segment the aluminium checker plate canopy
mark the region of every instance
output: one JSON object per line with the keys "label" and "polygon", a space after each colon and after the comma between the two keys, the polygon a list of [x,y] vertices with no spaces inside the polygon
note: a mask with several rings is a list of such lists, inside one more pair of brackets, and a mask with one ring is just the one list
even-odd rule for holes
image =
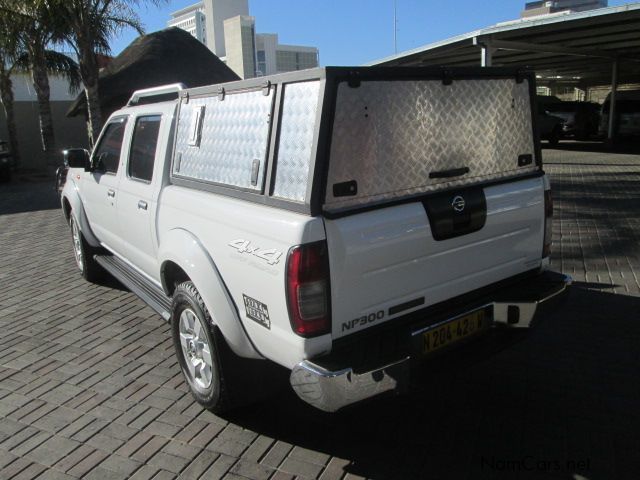
{"label": "aluminium checker plate canopy", "polygon": [[517,69],[489,68],[326,67],[182,91],[180,102],[172,175],[172,182],[314,215],[340,216],[386,204],[401,202],[464,186],[498,183],[516,178],[541,175],[541,157],[535,122],[535,78],[532,73]]}

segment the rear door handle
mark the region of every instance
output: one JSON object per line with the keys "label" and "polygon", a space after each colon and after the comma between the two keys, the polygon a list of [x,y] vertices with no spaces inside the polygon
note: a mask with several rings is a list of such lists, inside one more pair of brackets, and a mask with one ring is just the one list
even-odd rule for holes
{"label": "rear door handle", "polygon": [[139,199],[138,205],[138,209],[147,210],[148,205],[146,201],[140,200]]}
{"label": "rear door handle", "polygon": [[434,179],[447,178],[451,178],[464,175],[469,173],[470,169],[467,167],[463,167],[459,168],[455,168],[447,170],[437,171],[433,171],[429,173],[429,178]]}
{"label": "rear door handle", "polygon": [[107,193],[107,196],[113,198],[115,197],[115,190],[111,189],[109,189]]}

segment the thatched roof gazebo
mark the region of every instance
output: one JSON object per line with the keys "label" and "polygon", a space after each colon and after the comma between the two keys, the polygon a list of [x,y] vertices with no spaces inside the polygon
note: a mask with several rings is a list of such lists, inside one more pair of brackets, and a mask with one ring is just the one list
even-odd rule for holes
{"label": "thatched roof gazebo", "polygon": [[[201,86],[238,80],[238,76],[204,45],[185,31],[174,27],[139,37],[99,72],[99,91],[102,114],[104,119],[115,110],[124,106],[134,91],[140,89],[180,82],[189,87]],[[71,117],[86,113],[86,98],[83,91],[73,103],[67,112],[67,116]]]}

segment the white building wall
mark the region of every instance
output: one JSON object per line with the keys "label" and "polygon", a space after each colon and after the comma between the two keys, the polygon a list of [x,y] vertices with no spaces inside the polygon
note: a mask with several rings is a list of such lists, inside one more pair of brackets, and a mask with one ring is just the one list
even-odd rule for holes
{"label": "white building wall", "polygon": [[278,43],[278,34],[257,34],[256,39],[257,61],[257,70],[263,75],[268,75],[317,67],[319,65],[318,56],[318,49],[314,47],[299,46],[293,45],[283,45]]}
{"label": "white building wall", "polygon": [[257,69],[260,75],[271,75],[277,73],[276,62],[276,53],[278,42],[278,34],[257,34],[256,37],[257,61]]}
{"label": "white building wall", "polygon": [[206,24],[207,46],[219,57],[226,57],[224,25],[225,20],[241,15],[245,16],[249,15],[248,0],[203,0],[205,10]]}
{"label": "white building wall", "polygon": [[276,69],[278,73],[301,70],[317,67],[318,65],[318,49],[314,47],[310,47],[289,45],[284,45],[278,44],[276,51]]}
{"label": "white building wall", "polygon": [[225,20],[224,25],[225,40],[228,47],[226,51],[226,64],[237,74],[243,79],[255,77],[256,68],[255,25],[255,17],[247,16],[238,16]]}
{"label": "white building wall", "polygon": [[204,10],[204,6],[201,2],[175,12],[171,14],[172,18],[167,23],[167,27],[177,27],[186,31],[199,41],[207,46],[206,35],[205,17]]}
{"label": "white building wall", "polygon": [[[37,101],[37,97],[34,89],[32,80],[30,75],[25,73],[16,73],[11,76],[13,84],[14,101],[18,102],[27,101]],[[59,76],[49,75],[50,95],[50,101],[73,101],[80,92],[80,91],[70,94],[68,90],[68,81],[62,77]]]}
{"label": "white building wall", "polygon": [[[42,151],[40,136],[38,103],[30,75],[18,73],[12,76],[14,99],[14,113],[17,132],[18,147],[21,157],[20,167],[45,171],[46,157]],[[71,95],[68,91],[68,83],[64,78],[57,76],[49,76],[50,90],[50,103],[57,150],[72,147],[88,147],[87,128],[84,117],[81,115],[71,118],[66,117],[66,113],[78,93]],[[8,140],[7,124],[4,109],[0,108],[0,139]],[[62,163],[61,153],[56,161]]]}

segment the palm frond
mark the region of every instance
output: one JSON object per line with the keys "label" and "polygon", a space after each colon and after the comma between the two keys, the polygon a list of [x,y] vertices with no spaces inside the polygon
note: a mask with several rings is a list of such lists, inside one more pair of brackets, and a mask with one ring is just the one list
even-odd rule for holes
{"label": "palm frond", "polygon": [[120,33],[121,30],[127,28],[131,28],[137,31],[141,35],[145,35],[145,30],[139,19],[128,17],[108,16],[104,18],[113,26],[113,33],[115,34]]}
{"label": "palm frond", "polygon": [[[110,41],[124,29],[132,28],[142,35],[144,31],[140,16],[133,7],[145,3],[151,3],[157,5],[168,0],[20,0],[28,2],[38,2],[45,6],[50,15],[56,17],[65,28],[61,31],[64,42],[72,47],[78,56],[83,83],[87,93],[91,91],[95,92],[99,78],[99,69],[96,54],[110,54]],[[88,114],[88,120],[91,127],[92,136],[98,134],[101,122],[96,95],[87,94]],[[12,0],[0,0],[0,4],[7,1]],[[58,40],[53,36],[52,41]]]}
{"label": "palm frond", "polygon": [[[45,67],[48,74],[53,74],[62,76],[68,81],[69,85],[68,89],[69,93],[73,95],[80,90],[82,83],[79,65],[75,60],[63,53],[53,50],[45,50],[44,55]],[[23,71],[28,71],[33,68],[29,54],[25,52],[18,57],[15,62],[15,67]]]}
{"label": "palm frond", "polygon": [[20,35],[23,30],[23,26],[20,20],[16,21],[15,16],[4,11],[0,10],[0,61],[2,64],[2,70],[9,74],[17,67],[24,50],[24,45],[20,40]]}
{"label": "palm frond", "polygon": [[70,94],[75,94],[80,90],[82,82],[78,63],[70,57],[60,52],[53,50],[46,50],[45,53],[46,66],[48,73],[61,75],[68,80],[69,86],[68,90]]}

